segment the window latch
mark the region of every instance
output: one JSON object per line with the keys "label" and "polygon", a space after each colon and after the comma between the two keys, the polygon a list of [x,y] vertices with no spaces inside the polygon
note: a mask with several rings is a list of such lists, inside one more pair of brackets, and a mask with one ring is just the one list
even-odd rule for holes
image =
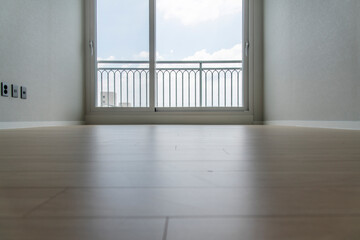
{"label": "window latch", "polygon": [[249,49],[250,45],[249,42],[246,42],[245,45],[245,56],[248,57],[249,55]]}
{"label": "window latch", "polygon": [[92,57],[94,54],[94,41],[91,40],[89,41],[90,53]]}

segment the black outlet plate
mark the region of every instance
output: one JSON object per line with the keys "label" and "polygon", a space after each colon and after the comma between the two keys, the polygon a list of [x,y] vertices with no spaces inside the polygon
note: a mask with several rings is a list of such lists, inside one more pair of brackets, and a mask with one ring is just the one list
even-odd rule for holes
{"label": "black outlet plate", "polygon": [[1,96],[6,97],[8,97],[10,92],[10,88],[8,84],[3,82],[1,84]]}
{"label": "black outlet plate", "polygon": [[12,97],[14,98],[18,98],[19,94],[19,87],[16,85],[12,84]]}
{"label": "black outlet plate", "polygon": [[27,99],[27,88],[23,86],[21,88],[21,99]]}

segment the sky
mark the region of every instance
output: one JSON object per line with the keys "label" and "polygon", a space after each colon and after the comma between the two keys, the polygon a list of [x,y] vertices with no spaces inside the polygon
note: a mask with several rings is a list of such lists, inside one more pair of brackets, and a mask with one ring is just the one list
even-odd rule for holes
{"label": "sky", "polygon": [[[242,40],[242,0],[157,0],[156,30],[157,52],[157,60],[162,61],[187,60],[242,60],[241,44]],[[98,23],[97,27],[98,47],[98,59],[103,60],[148,60],[149,44],[149,0],[98,0]]]}

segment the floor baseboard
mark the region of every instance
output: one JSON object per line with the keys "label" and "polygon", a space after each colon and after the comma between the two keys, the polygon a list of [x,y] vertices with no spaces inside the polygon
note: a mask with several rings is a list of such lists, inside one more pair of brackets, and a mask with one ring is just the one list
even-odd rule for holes
{"label": "floor baseboard", "polygon": [[337,129],[358,130],[360,130],[360,121],[263,121],[264,125],[286,126],[306,127],[315,128],[320,128]]}
{"label": "floor baseboard", "polygon": [[78,125],[82,125],[85,123],[82,121],[36,121],[32,122],[0,122],[0,129],[14,129],[29,128],[42,127],[61,126],[69,126]]}

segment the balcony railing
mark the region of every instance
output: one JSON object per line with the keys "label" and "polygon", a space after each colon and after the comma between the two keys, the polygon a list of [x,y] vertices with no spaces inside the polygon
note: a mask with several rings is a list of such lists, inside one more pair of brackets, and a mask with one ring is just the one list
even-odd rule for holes
{"label": "balcony railing", "polygon": [[[238,108],[243,106],[243,90],[242,67],[242,61],[160,61],[156,63],[156,87],[155,102],[157,108],[219,108],[224,107],[229,108]],[[97,96],[97,107],[115,107],[130,108],[149,107],[149,62],[141,61],[98,61]]]}

